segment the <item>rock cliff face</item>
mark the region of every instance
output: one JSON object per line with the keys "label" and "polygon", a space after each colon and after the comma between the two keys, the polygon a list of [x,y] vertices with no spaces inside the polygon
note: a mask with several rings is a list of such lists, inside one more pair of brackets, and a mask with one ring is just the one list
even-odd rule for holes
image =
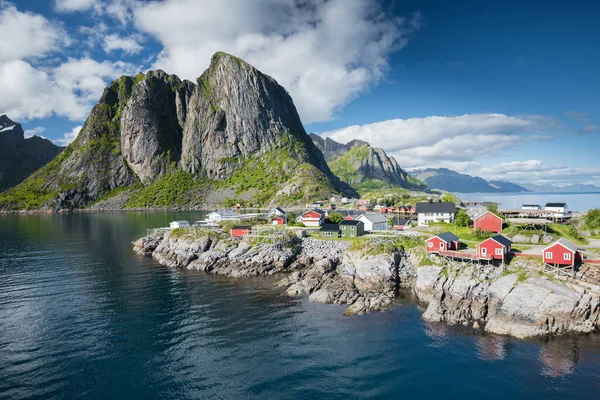
{"label": "rock cliff face", "polygon": [[341,144],[329,138],[324,139],[314,133],[310,135],[314,143],[324,155],[333,173],[343,181],[355,188],[360,189],[366,186],[373,187],[382,186],[389,186],[426,189],[426,185],[420,185],[415,181],[410,181],[407,173],[402,169],[394,158],[387,155],[383,149],[371,147],[368,143],[358,140],[354,140],[346,144]]}
{"label": "rock cliff face", "polygon": [[401,255],[398,251],[390,254],[368,255],[361,252],[348,251],[349,243],[307,239],[288,239],[276,244],[253,245],[244,240],[240,241],[214,236],[210,238],[190,236],[174,237],[168,232],[164,235],[160,234],[144,237],[134,243],[134,250],[140,254],[153,257],[162,264],[172,267],[184,268],[233,277],[265,276],[279,274],[286,274],[276,285],[286,288],[286,293],[291,296],[300,296],[307,295],[311,301],[325,303],[350,305],[345,314],[360,314],[388,308],[395,297],[399,286],[402,282],[408,285],[413,274],[409,265],[401,261]]}
{"label": "rock cliff face", "polygon": [[[218,192],[217,188],[227,186],[241,200],[266,203],[270,200],[286,201],[327,195],[340,190],[339,180],[331,173],[323,157],[305,132],[291,97],[276,81],[236,57],[223,53],[215,53],[209,68],[194,83],[160,71],[152,71],[132,77],[121,77],[106,88],[98,104],[93,108],[78,137],[57,160],[8,197],[0,198],[0,208],[22,208],[26,206],[18,194],[24,191],[37,191],[43,201],[28,204],[35,207],[81,208],[119,188],[152,186],[151,192],[179,193],[201,181],[206,184],[205,193]],[[136,200],[144,206],[157,206],[145,198]],[[178,204],[159,204],[166,207]]]}
{"label": "rock cliff face", "polygon": [[514,273],[503,274],[499,267],[479,267],[454,264],[456,265],[418,267],[415,291],[420,300],[429,303],[423,317],[428,320],[467,325],[476,323],[488,332],[509,335],[522,338],[558,335],[570,332],[588,333],[596,331],[600,328],[600,296],[598,289],[590,290],[590,285],[583,286],[579,284],[555,281],[548,277],[541,276],[535,272],[529,274],[524,270]]}
{"label": "rock cliff face", "polygon": [[54,158],[62,151],[61,147],[55,145],[49,140],[36,136],[25,139],[23,130],[20,124],[14,122],[5,115],[0,115],[0,191],[4,191],[18,184],[26,178],[33,172],[49,162]]}

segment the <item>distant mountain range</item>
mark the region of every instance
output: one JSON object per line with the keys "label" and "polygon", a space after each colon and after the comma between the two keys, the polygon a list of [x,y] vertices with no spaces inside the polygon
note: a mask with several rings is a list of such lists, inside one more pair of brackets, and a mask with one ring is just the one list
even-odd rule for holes
{"label": "distant mountain range", "polygon": [[424,182],[433,189],[438,189],[451,192],[466,193],[496,193],[525,192],[529,191],[525,187],[509,182],[497,180],[489,181],[479,177],[474,177],[467,174],[462,174],[446,168],[433,169],[435,168],[428,168],[412,171],[411,175]]}
{"label": "distant mountain range", "polygon": [[550,193],[565,192],[590,193],[588,192],[600,192],[600,187],[592,185],[580,184],[574,184],[562,187],[551,185],[521,184],[528,190],[534,192],[546,192]]}

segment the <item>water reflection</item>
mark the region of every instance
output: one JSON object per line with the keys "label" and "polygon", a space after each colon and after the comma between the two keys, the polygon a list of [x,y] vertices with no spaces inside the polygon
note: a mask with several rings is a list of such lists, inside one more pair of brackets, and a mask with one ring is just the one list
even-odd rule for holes
{"label": "water reflection", "polygon": [[560,377],[573,374],[580,357],[579,347],[578,346],[576,340],[556,339],[547,342],[541,349],[539,355],[539,361],[543,364],[541,373],[545,376],[554,377]]}
{"label": "water reflection", "polygon": [[478,358],[485,361],[499,360],[503,360],[508,356],[510,340],[506,337],[494,335],[486,335],[488,334],[479,336],[475,339],[475,343]]}

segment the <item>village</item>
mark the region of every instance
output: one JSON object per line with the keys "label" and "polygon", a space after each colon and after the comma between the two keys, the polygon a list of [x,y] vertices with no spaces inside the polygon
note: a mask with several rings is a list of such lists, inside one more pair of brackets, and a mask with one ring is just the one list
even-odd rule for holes
{"label": "village", "polygon": [[566,279],[577,279],[580,266],[600,264],[600,260],[584,256],[587,252],[566,233],[573,216],[566,203],[548,203],[544,206],[526,203],[519,209],[499,210],[492,204],[485,208],[478,204],[459,204],[441,199],[417,202],[413,205],[389,206],[378,204],[372,205],[369,200],[353,200],[333,196],[326,209],[321,208],[328,202],[313,202],[300,211],[275,207],[267,213],[243,213],[236,209],[210,212],[204,220],[191,224],[187,221],[172,221],[170,229],[193,227],[224,229],[234,238],[252,237],[261,238],[280,234],[283,228],[300,237],[309,237],[327,240],[384,241],[407,236],[418,239],[426,259],[437,257],[472,264],[484,264],[507,268],[513,259],[522,259],[538,266],[541,270]]}

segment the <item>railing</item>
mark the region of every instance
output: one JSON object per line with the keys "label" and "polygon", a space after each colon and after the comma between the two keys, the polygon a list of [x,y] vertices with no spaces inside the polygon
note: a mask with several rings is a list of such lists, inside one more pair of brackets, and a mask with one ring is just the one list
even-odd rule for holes
{"label": "railing", "polygon": [[436,251],[431,252],[436,254],[448,257],[468,259],[487,260],[492,260],[492,255],[482,255],[475,253],[455,251],[441,250]]}

